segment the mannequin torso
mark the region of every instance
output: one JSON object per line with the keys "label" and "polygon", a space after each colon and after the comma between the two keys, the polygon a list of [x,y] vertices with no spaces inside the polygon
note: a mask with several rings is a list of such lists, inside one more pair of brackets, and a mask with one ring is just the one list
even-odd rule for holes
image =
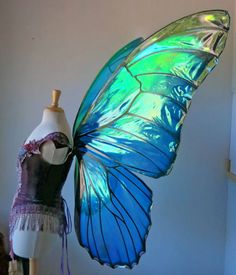
{"label": "mannequin torso", "polygon": [[[54,134],[55,133],[63,134],[69,140],[70,147],[65,146],[56,148],[54,141],[50,139],[46,139],[40,146],[40,155],[44,161],[48,164],[57,165],[59,166],[66,162],[69,155],[69,149],[72,148],[72,137],[71,133],[70,128],[67,122],[64,111],[60,108],[51,108],[49,107],[44,109],[43,116],[41,123],[35,128],[31,134],[26,140],[23,146],[27,146],[33,142],[36,142],[42,140],[46,137]],[[49,231],[43,230],[32,230],[31,228],[27,228],[27,230],[22,230],[19,226],[15,226],[12,235],[12,240],[13,250],[16,255],[27,258],[35,258],[39,257],[41,251],[47,247],[52,241],[56,239],[59,235]],[[22,223],[22,218],[19,218],[18,224]]]}

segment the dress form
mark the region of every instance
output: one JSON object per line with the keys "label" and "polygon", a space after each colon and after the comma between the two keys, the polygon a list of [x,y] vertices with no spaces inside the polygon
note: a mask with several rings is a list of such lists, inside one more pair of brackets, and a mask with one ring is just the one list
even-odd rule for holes
{"label": "dress form", "polygon": [[[25,144],[27,144],[31,141],[35,140],[39,140],[52,133],[59,132],[65,134],[69,140],[72,146],[72,137],[71,133],[70,128],[66,119],[65,114],[63,109],[58,107],[58,102],[61,92],[57,90],[53,90],[52,97],[52,104],[44,109],[41,123],[34,129],[30,136],[26,139]],[[39,258],[41,251],[47,247],[54,241],[59,237],[58,234],[47,232],[41,231],[25,230],[21,230],[16,228],[12,236],[13,248],[14,253],[19,256],[27,258]],[[49,163],[56,165],[64,163],[68,153],[68,148],[56,148],[52,141],[49,140],[42,144],[41,150],[41,154],[44,160],[45,160]]]}

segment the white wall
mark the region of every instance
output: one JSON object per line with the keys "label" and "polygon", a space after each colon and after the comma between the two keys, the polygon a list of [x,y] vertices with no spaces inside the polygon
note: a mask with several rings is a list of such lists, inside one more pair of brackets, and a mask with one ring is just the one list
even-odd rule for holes
{"label": "white wall", "polygon": [[[141,36],[146,37],[159,28],[178,18],[197,11],[214,8],[221,8],[233,13],[233,0],[190,0],[166,1],[148,0],[109,0],[66,0],[43,0],[39,1],[27,0],[1,0],[0,5],[0,33],[1,37],[0,52],[1,67],[0,80],[1,90],[0,113],[1,117],[0,154],[1,179],[0,186],[0,230],[6,232],[8,215],[17,180],[15,170],[16,158],[19,146],[41,119],[42,108],[49,103],[50,91],[54,88],[60,88],[63,92],[61,103],[66,112],[71,126],[83,96],[99,69],[115,50],[134,38]],[[182,133],[182,142],[172,175],[158,180],[146,179],[154,193],[154,205],[152,211],[153,224],[147,242],[147,253],[143,255],[139,265],[132,270],[112,270],[107,267],[102,267],[96,262],[91,260],[85,250],[79,247],[74,233],[69,236],[69,246],[70,262],[73,275],[140,274],[181,275],[222,275],[224,271],[227,189],[224,167],[224,160],[228,157],[230,129],[231,105],[231,96],[232,38],[230,37],[219,65],[201,87],[195,97]],[[59,275],[60,244],[55,244],[41,259],[41,275]],[[71,172],[64,189],[64,194],[73,210],[73,170]]]}
{"label": "white wall", "polygon": [[[236,182],[229,179],[228,182],[228,193],[227,216],[227,223],[226,244],[225,268],[225,275],[236,275]],[[232,172],[236,175],[236,76],[236,40],[235,42],[236,36],[236,22],[235,19],[232,23],[233,29],[233,49],[232,54],[234,58],[233,67],[232,90],[233,94],[232,109],[231,133],[230,158],[232,162]],[[236,1],[234,4],[234,14],[236,14]]]}

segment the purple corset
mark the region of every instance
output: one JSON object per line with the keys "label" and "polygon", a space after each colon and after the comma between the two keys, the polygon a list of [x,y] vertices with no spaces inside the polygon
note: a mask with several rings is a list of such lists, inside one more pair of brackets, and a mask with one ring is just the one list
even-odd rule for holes
{"label": "purple corset", "polygon": [[[63,197],[61,197],[61,191],[68,173],[73,159],[72,148],[67,137],[62,132],[56,132],[48,135],[43,139],[36,141],[34,140],[22,146],[19,153],[17,166],[18,170],[18,188],[13,201],[10,218],[10,233],[11,237],[15,229],[24,230],[28,230],[45,231],[62,235],[65,231],[66,221]],[[41,146],[48,140],[53,141],[56,148],[61,148],[68,147],[68,152],[64,163],[57,165],[49,163],[41,157]]]}

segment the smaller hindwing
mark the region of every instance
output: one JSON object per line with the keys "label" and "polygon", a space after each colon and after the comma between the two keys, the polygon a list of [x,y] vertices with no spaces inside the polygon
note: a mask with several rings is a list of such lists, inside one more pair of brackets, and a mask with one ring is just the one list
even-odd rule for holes
{"label": "smaller hindwing", "polygon": [[86,151],[80,162],[80,172],[76,173],[76,177],[80,177],[80,199],[76,201],[76,212],[80,213],[75,220],[78,237],[80,244],[88,250],[91,256],[103,264],[106,264],[112,267],[123,266],[132,267],[137,264],[142,253],[145,252],[145,240],[151,224],[150,215],[149,217],[152,200],[152,192],[142,181],[133,174],[124,168],[116,166],[114,163],[109,162],[90,151]]}

